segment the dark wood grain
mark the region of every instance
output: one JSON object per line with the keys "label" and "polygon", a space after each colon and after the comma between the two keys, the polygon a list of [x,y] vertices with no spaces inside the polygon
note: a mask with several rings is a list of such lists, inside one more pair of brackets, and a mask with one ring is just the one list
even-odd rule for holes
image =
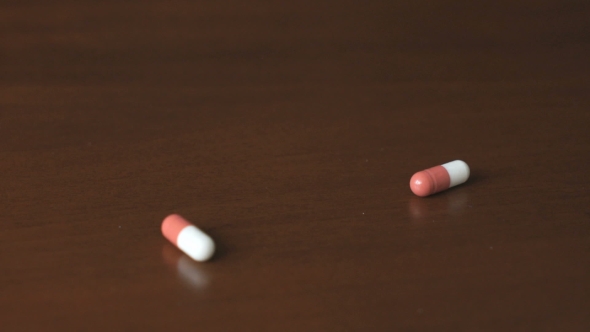
{"label": "dark wood grain", "polygon": [[[132,330],[273,331],[587,331],[590,327],[590,9],[586,1],[418,1],[324,2],[233,1],[58,1],[4,1],[0,6],[0,327],[1,331],[128,331]],[[181,214],[212,235],[220,248],[211,263],[192,263],[160,235],[160,220],[172,212]],[[412,195],[407,184],[415,171],[456,159],[464,159],[473,169],[467,184],[425,199]]]}

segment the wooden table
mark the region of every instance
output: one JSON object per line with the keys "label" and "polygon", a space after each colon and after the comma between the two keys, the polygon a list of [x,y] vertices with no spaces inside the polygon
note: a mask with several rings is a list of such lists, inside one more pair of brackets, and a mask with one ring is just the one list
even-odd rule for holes
{"label": "wooden table", "polygon": [[[147,1],[60,1],[7,1],[0,4],[0,330],[5,331],[511,331],[589,331],[590,324],[590,8],[585,1],[373,1],[369,2],[313,1]],[[213,261],[193,263],[160,235],[160,221],[170,213],[180,213],[212,236],[219,247]],[[414,171],[461,158],[471,165],[472,176],[466,184],[427,198],[414,197],[407,184]]]}

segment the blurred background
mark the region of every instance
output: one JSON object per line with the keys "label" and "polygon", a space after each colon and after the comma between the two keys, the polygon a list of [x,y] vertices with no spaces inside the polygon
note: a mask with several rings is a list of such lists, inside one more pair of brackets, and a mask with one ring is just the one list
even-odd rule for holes
{"label": "blurred background", "polygon": [[[62,330],[154,330],[195,328],[210,331],[299,331],[531,330],[588,331],[590,234],[590,111],[590,4],[586,1],[294,1],[8,1],[0,3],[0,296],[0,324],[7,331]],[[219,246],[214,260],[203,265],[191,261],[161,236],[159,223],[169,213],[180,213],[212,236]],[[407,186],[413,172],[461,158],[471,166],[473,177],[464,185],[426,199],[415,197]]]}

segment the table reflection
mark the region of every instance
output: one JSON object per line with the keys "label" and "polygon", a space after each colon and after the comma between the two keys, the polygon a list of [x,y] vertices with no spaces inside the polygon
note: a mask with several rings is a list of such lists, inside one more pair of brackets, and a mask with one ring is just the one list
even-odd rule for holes
{"label": "table reflection", "polygon": [[198,291],[206,289],[210,282],[210,277],[203,265],[204,263],[195,262],[176,248],[169,244],[166,244],[162,250],[163,259],[166,264],[175,270],[179,279],[183,284],[192,289]]}
{"label": "table reflection", "polygon": [[417,222],[426,221],[444,216],[457,216],[462,214],[469,205],[469,196],[467,192],[461,191],[450,193],[443,193],[430,197],[425,198],[417,197],[411,197],[408,204],[408,209],[410,217]]}

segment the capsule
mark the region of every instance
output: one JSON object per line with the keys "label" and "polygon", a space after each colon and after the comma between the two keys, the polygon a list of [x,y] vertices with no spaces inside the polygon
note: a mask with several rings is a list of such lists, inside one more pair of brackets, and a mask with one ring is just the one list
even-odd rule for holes
{"label": "capsule", "polygon": [[162,223],[161,228],[162,234],[179,249],[196,261],[206,261],[213,256],[215,249],[215,245],[213,241],[209,236],[193,225],[181,216],[176,214],[172,214],[165,218]]}
{"label": "capsule", "polygon": [[470,168],[464,161],[456,160],[445,164],[437,166],[415,173],[410,180],[410,187],[413,193],[418,196],[425,197],[439,192],[466,182],[470,174]]}

